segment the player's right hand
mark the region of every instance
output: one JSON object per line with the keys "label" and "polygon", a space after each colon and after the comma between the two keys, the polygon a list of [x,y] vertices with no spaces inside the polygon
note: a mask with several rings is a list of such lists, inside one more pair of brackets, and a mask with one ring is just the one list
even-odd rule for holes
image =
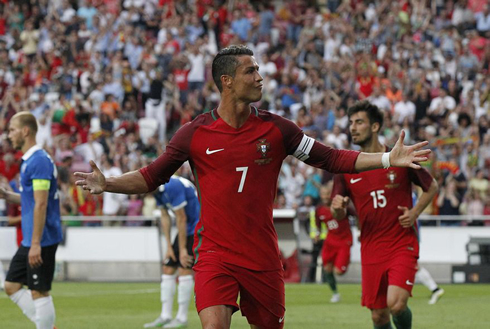
{"label": "player's right hand", "polygon": [[182,248],[180,251],[180,253],[179,260],[181,265],[185,268],[191,268],[194,262],[194,260],[192,256],[188,255],[187,249],[186,248]]}
{"label": "player's right hand", "polygon": [[99,194],[104,192],[106,185],[106,181],[105,177],[101,172],[93,160],[91,159],[90,164],[94,172],[90,173],[75,172],[74,175],[80,179],[75,182],[76,186],[81,186],[84,190],[88,190],[92,194]]}
{"label": "player's right hand", "polygon": [[337,210],[341,210],[346,209],[349,202],[349,197],[346,196],[336,195],[332,200],[331,206],[334,211]]}

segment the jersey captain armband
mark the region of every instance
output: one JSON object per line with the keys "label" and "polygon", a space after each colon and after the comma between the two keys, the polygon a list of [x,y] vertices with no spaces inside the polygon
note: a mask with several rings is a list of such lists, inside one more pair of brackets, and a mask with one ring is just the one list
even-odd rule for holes
{"label": "jersey captain armband", "polygon": [[293,156],[302,161],[306,161],[309,157],[309,154],[316,140],[312,138],[305,135],[303,135],[303,137],[298,147],[294,153],[293,152]]}
{"label": "jersey captain armband", "polygon": [[41,190],[49,190],[50,188],[50,184],[51,184],[50,180],[44,179],[33,179],[32,183],[33,185],[33,189],[34,191]]}

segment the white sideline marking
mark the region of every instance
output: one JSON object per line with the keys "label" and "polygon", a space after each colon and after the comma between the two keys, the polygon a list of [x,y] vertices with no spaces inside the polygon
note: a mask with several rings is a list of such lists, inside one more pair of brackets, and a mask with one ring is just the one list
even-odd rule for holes
{"label": "white sideline marking", "polygon": [[[94,291],[85,291],[77,293],[65,292],[59,292],[52,295],[55,297],[78,297],[91,296],[114,295],[130,295],[143,294],[160,292],[160,289],[154,288],[156,289],[146,289],[128,290],[124,291],[118,290]],[[0,299],[7,299],[8,297],[6,294],[2,293],[0,295]]]}

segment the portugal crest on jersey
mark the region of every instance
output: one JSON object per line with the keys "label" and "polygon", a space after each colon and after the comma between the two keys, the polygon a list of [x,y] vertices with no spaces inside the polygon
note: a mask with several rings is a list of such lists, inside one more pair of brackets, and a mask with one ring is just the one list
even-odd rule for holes
{"label": "portugal crest on jersey", "polygon": [[384,185],[388,188],[396,188],[401,184],[395,183],[395,182],[397,175],[395,171],[391,170],[390,170],[387,175],[388,180],[389,178],[390,183],[386,185]]}
{"label": "portugal crest on jersey", "polygon": [[256,145],[257,152],[259,152],[261,156],[261,158],[254,161],[258,164],[262,165],[270,163],[273,159],[267,157],[268,153],[269,152],[271,147],[269,141],[268,143],[266,139],[260,139]]}

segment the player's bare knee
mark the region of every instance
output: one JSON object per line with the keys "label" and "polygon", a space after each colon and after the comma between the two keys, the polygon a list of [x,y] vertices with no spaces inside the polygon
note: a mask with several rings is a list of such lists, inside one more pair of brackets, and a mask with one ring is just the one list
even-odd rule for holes
{"label": "player's bare knee", "polygon": [[14,294],[21,289],[22,289],[22,285],[18,283],[14,282],[5,281],[4,288],[7,295],[10,296]]}
{"label": "player's bare knee", "polygon": [[407,306],[407,305],[404,301],[400,300],[397,301],[397,302],[390,306],[390,312],[393,316],[397,316],[404,312],[406,310]]}
{"label": "player's bare knee", "polygon": [[31,291],[32,293],[32,298],[35,299],[46,297],[50,296],[49,295],[49,291],[39,291],[33,290]]}

